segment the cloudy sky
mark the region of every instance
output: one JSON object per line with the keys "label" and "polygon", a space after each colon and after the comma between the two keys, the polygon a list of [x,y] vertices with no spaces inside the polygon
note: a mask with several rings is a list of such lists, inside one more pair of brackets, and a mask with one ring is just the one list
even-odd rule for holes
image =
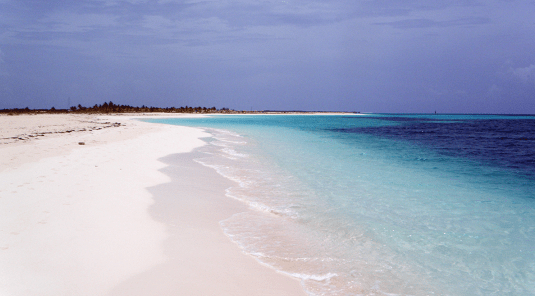
{"label": "cloudy sky", "polygon": [[200,106],[246,110],[336,110],[373,112],[512,113],[535,113],[535,0],[216,0],[0,0],[0,108],[63,108],[80,104],[89,106],[109,100],[119,104],[161,106]]}

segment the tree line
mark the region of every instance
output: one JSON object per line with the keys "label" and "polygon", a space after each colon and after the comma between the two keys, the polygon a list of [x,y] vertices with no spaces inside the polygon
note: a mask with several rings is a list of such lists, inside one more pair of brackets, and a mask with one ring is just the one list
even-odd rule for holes
{"label": "tree line", "polygon": [[140,107],[136,106],[122,105],[114,104],[112,101],[101,104],[96,104],[92,107],[85,107],[80,104],[77,106],[72,106],[68,109],[56,109],[53,107],[49,109],[31,109],[27,107],[23,109],[16,108],[12,109],[1,109],[0,114],[6,114],[10,115],[23,114],[52,113],[54,114],[59,113],[84,113],[88,114],[115,113],[155,113],[153,112],[162,113],[245,113],[245,111],[238,111],[227,108],[218,109],[215,107],[208,108],[204,107],[191,107],[187,106],[183,107],[149,107],[144,105]]}

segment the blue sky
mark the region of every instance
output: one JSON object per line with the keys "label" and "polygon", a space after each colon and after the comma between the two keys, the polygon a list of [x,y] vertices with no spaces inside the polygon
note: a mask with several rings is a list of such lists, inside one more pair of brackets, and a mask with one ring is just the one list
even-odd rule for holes
{"label": "blue sky", "polygon": [[89,106],[106,101],[128,105],[225,107],[242,110],[328,110],[377,112],[506,113],[535,113],[535,1],[495,0],[411,0],[405,1],[383,0],[299,0],[295,1],[209,0],[76,0],[0,0],[0,108],[64,108],[80,104]]}

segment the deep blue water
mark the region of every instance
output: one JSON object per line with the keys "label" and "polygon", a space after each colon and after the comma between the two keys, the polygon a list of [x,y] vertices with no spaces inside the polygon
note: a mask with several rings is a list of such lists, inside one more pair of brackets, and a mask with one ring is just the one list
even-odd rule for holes
{"label": "deep blue water", "polygon": [[[330,130],[336,133],[365,134],[397,140],[406,141],[434,150],[443,155],[474,160],[486,165],[507,168],[516,173],[531,177],[535,176],[535,117],[523,116],[494,116],[473,116],[473,118],[455,119],[449,119],[444,116],[435,119],[433,116],[421,117],[387,116],[375,117],[384,121],[392,121],[394,125],[371,127],[364,127],[334,128]],[[349,120],[363,120],[363,118],[345,118]]]}
{"label": "deep blue water", "polygon": [[196,160],[237,183],[225,194],[249,205],[252,211],[235,215],[220,223],[225,233],[246,252],[276,269],[301,279],[304,287],[312,295],[535,295],[535,175],[534,138],[535,116],[454,115],[411,115],[370,114],[366,115],[324,116],[219,116],[191,119],[152,119],[148,121],[205,128],[213,137],[205,139],[207,145],[200,149],[207,156]]}

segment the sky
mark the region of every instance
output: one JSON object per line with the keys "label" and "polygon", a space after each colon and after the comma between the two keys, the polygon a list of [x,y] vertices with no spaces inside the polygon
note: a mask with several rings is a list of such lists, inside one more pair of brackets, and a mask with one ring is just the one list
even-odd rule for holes
{"label": "sky", "polygon": [[394,113],[484,113],[535,114],[535,0],[276,0],[0,0],[0,108],[66,108],[77,105],[90,106],[111,101],[116,104],[168,107],[193,106],[254,110],[346,111]]}

